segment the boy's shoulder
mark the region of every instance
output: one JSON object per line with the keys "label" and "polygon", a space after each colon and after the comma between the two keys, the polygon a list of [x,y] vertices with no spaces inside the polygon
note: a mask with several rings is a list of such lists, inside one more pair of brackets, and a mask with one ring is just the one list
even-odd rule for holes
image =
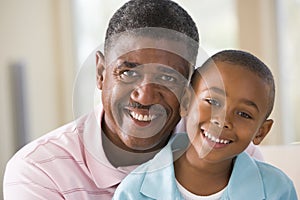
{"label": "boy's shoulder", "polygon": [[261,176],[265,186],[276,188],[280,189],[280,186],[293,186],[293,183],[291,179],[280,169],[268,163],[260,161],[255,160],[256,163],[260,171]]}
{"label": "boy's shoulder", "polygon": [[273,198],[278,199],[297,199],[295,189],[292,181],[283,171],[276,167],[264,162],[256,160],[245,153],[241,153],[241,154],[237,156],[229,183],[228,192],[230,193],[229,196],[241,195],[246,193],[248,194],[257,195],[256,199],[262,198],[271,199]]}

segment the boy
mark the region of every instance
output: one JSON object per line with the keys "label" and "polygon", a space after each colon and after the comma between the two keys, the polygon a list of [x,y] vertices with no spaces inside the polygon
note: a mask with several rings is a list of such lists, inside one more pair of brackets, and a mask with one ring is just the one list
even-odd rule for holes
{"label": "boy", "polygon": [[[192,87],[195,94],[190,106],[186,117],[187,123],[187,137],[183,134],[174,137],[165,148],[150,161],[139,167],[128,176],[124,180],[119,186],[115,194],[114,199],[227,199],[234,200],[281,199],[285,200],[298,199],[292,182],[282,171],[268,164],[255,160],[243,152],[251,141],[256,145],[260,144],[271,128],[274,121],[268,118],[273,108],[275,92],[274,80],[272,74],[265,64],[254,56],[246,52],[235,50],[226,50],[215,54],[212,59],[205,62],[202,67],[196,70],[192,78]],[[220,75],[222,81],[218,81]],[[180,113],[184,114],[184,110]]]}

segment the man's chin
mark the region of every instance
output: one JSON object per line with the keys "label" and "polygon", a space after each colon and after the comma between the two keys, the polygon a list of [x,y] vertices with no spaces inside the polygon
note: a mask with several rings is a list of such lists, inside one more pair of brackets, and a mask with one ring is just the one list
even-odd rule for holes
{"label": "man's chin", "polygon": [[136,138],[134,142],[130,141],[127,141],[125,144],[127,147],[129,151],[139,153],[145,153],[155,151],[161,148],[159,144],[159,142],[149,141],[151,139],[147,138],[138,138],[137,140]]}

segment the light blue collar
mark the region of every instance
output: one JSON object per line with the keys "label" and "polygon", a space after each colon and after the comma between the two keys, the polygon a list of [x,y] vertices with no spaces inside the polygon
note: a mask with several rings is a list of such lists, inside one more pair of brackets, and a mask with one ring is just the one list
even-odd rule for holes
{"label": "light blue collar", "polygon": [[254,200],[252,199],[258,200],[265,199],[265,196],[263,180],[258,167],[254,159],[250,157],[247,153],[244,152],[240,154],[236,158],[233,169],[228,185],[227,189],[223,196],[232,199],[241,199],[245,200],[249,199]]}
{"label": "light blue collar", "polygon": [[[147,171],[144,177],[143,183],[142,183],[140,191],[143,194],[151,198],[156,199],[164,199],[164,200],[168,199],[172,200],[181,195],[177,188],[175,179],[175,175],[173,165],[173,156],[176,157],[182,154],[188,146],[189,144],[189,140],[187,134],[181,134],[177,133],[169,142],[167,146],[160,151],[149,163],[147,166]],[[158,181],[161,184],[157,184]]]}
{"label": "light blue collar", "polygon": [[[146,174],[145,175],[141,185],[140,192],[146,196],[155,199],[177,199],[182,196],[177,188],[173,164],[173,157],[174,151],[178,150],[178,148],[184,149],[188,146],[189,140],[185,133],[171,139],[167,146],[164,148],[146,165],[139,169]],[[264,187],[260,171],[255,161],[247,153],[243,152],[237,156],[227,188],[224,192],[222,199],[229,199],[258,200],[265,199]]]}

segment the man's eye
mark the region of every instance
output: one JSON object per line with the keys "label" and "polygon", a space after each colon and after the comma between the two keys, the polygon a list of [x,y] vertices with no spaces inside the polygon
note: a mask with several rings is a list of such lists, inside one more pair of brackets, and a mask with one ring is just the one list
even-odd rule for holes
{"label": "man's eye", "polygon": [[132,83],[137,81],[140,77],[139,73],[137,71],[133,70],[125,70],[121,72],[120,71],[118,75],[123,82],[128,83]]}
{"label": "man's eye", "polygon": [[123,71],[121,74],[121,78],[123,76],[130,77],[134,77],[138,76],[138,73],[136,71],[132,70],[125,70],[127,71]]}
{"label": "man's eye", "polygon": [[212,99],[208,98],[204,100],[206,101],[210,104],[214,106],[216,106],[221,107],[221,103],[219,102],[215,99]]}
{"label": "man's eye", "polygon": [[168,75],[162,75],[161,78],[163,81],[172,82],[176,82],[176,78],[173,77]]}
{"label": "man's eye", "polygon": [[248,119],[252,119],[252,117],[248,114],[244,112],[237,112],[238,115],[244,118]]}

